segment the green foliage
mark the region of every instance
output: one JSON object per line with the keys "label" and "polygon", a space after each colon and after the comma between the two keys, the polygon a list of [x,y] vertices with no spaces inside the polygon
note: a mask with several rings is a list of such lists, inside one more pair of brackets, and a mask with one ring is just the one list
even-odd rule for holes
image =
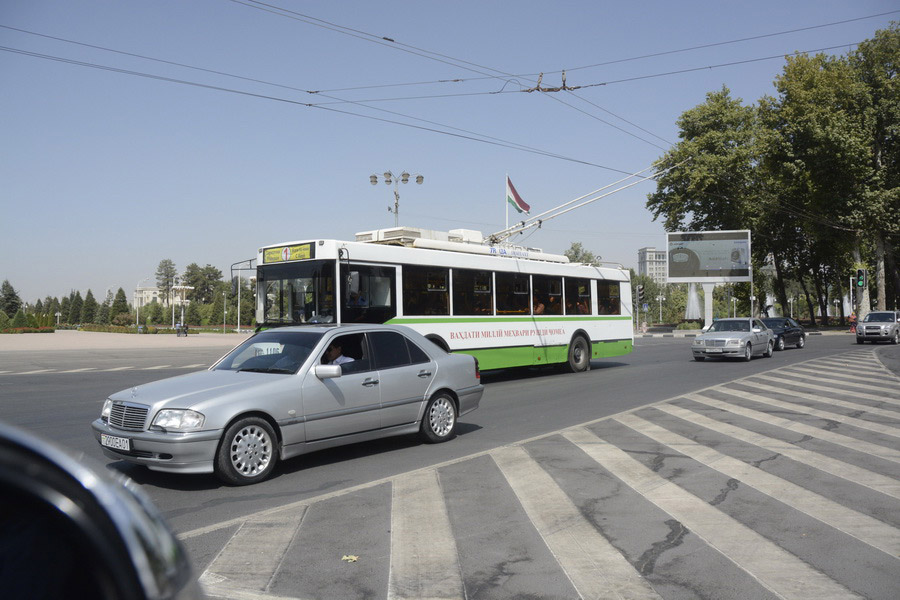
{"label": "green foliage", "polygon": [[11,319],[6,314],[4,311],[0,310],[0,331],[10,326]]}
{"label": "green foliage", "polygon": [[14,315],[10,324],[11,328],[20,328],[28,326],[28,322],[25,314],[20,308]]}
{"label": "green foliage", "polygon": [[199,302],[192,302],[186,307],[185,316],[185,320],[187,324],[194,326],[198,326],[202,324],[202,315],[199,306]]}
{"label": "green foliage", "polygon": [[572,263],[582,263],[595,266],[599,264],[600,258],[599,256],[595,256],[592,252],[585,250],[580,242],[573,242],[568,250],[563,253]]}
{"label": "green foliage", "polygon": [[129,308],[126,296],[124,290],[120,287],[117,291],[112,303],[110,310],[110,320],[112,323],[116,323],[116,319],[122,314],[129,314]]}
{"label": "green foliage", "polygon": [[79,322],[84,324],[89,323],[94,323],[97,315],[98,308],[98,304],[95,299],[91,290],[88,289],[83,303]]}
{"label": "green foliage", "polygon": [[4,280],[0,288],[0,312],[5,313],[8,317],[12,317],[22,307],[22,302],[13,286],[8,280]]}
{"label": "green foliage", "polygon": [[68,323],[73,324],[81,323],[81,313],[83,305],[83,300],[79,291],[74,291],[70,296],[70,303],[69,308]]}
{"label": "green foliage", "polygon": [[199,302],[204,304],[212,302],[214,293],[222,279],[222,272],[218,269],[208,264],[201,268],[196,263],[192,263],[186,267],[182,280],[183,284],[195,288],[192,290],[188,290],[186,298],[194,302]]}
{"label": "green foliage", "polygon": [[157,286],[160,290],[160,294],[165,300],[167,304],[172,300],[172,289],[176,283],[177,275],[175,264],[171,259],[162,259],[159,264],[156,273],[156,282]]}
{"label": "green foliage", "polygon": [[123,312],[118,314],[113,318],[112,323],[113,325],[124,326],[129,326],[134,324],[134,318],[129,312]]}

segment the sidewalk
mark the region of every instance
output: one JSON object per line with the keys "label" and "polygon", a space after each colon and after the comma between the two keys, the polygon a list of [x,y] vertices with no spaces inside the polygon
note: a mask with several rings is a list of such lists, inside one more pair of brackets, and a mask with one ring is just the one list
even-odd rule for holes
{"label": "sidewalk", "polygon": [[0,352],[11,352],[69,350],[166,348],[194,348],[209,347],[230,348],[242,342],[252,333],[252,328],[238,334],[234,333],[217,334],[211,333],[192,334],[186,337],[179,337],[173,334],[126,334],[61,330],[48,334],[8,334],[0,335]]}

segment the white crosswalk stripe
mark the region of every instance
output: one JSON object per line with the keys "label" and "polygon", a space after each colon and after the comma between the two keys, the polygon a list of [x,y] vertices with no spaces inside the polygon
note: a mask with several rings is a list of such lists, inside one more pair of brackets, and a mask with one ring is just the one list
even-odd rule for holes
{"label": "white crosswalk stripe", "polygon": [[[900,379],[880,368],[873,352],[857,350],[835,358],[814,360],[724,384],[572,428],[384,480],[184,534],[182,539],[195,540],[226,527],[238,528],[200,578],[212,596],[237,600],[297,597],[272,584],[281,568],[296,558],[298,549],[324,542],[304,536],[304,518],[309,506],[333,502],[348,494],[373,493],[374,486],[390,484],[390,525],[378,547],[359,560],[376,560],[384,553],[385,586],[359,596],[392,599],[421,598],[514,597],[529,585],[525,569],[502,568],[493,576],[490,565],[475,565],[460,558],[474,540],[509,544],[505,551],[513,561],[554,561],[540,564],[542,574],[555,569],[578,598],[672,598],[696,595],[663,581],[665,569],[675,569],[674,579],[711,581],[723,576],[712,569],[678,572],[702,548],[704,561],[720,561],[718,570],[735,569],[754,590],[719,588],[712,596],[799,599],[891,598],[900,583],[900,448],[900,410],[892,411]],[[647,569],[645,529],[657,531],[669,526],[677,535],[690,548],[659,566],[660,574]],[[452,518],[448,497],[457,503],[469,497],[495,498],[505,507],[494,521],[479,521],[478,530],[467,530],[467,519]],[[807,519],[801,527],[758,527],[753,518],[740,518],[753,501],[760,514],[786,519]],[[829,561],[812,540],[810,550],[796,536],[808,536],[847,548],[853,560]],[[613,529],[602,521],[619,506],[642,518],[629,529]],[[723,480],[734,504],[728,507],[704,497],[704,490],[721,488]],[[861,379],[858,368],[883,379],[884,387],[847,388]],[[480,490],[459,487],[471,470],[494,477],[470,482]],[[529,534],[547,549],[544,554],[526,551]],[[677,552],[679,542],[651,545],[659,552]],[[298,589],[328,589],[326,581]],[[318,574],[294,569],[292,573],[315,579]],[[453,507],[463,515],[480,506]],[[863,569],[861,576],[847,576],[848,568]],[[524,578],[517,588],[510,581],[516,577]]]}

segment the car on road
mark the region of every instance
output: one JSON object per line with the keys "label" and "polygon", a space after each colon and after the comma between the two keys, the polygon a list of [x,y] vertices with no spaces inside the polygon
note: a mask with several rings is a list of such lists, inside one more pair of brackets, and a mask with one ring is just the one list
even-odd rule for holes
{"label": "car on road", "polygon": [[784,350],[786,346],[794,346],[799,349],[805,348],[806,334],[804,329],[798,322],[791,318],[787,317],[768,317],[761,320],[768,328],[772,330],[775,336],[775,350],[779,351]]}
{"label": "car on road", "polygon": [[862,344],[869,340],[874,343],[882,341],[888,341],[895,345],[900,343],[900,311],[874,311],[867,314],[863,320],[857,324],[856,331],[856,343]]}
{"label": "car on road", "polygon": [[758,318],[726,318],[717,320],[703,333],[694,338],[692,345],[692,354],[695,361],[702,361],[709,357],[723,358],[739,358],[749,362],[754,355],[770,357],[774,354],[775,340],[774,333]]}
{"label": "car on road", "polygon": [[458,418],[478,408],[483,392],[477,360],[466,354],[450,354],[411,329],[402,326],[368,325],[318,325],[277,328],[257,333],[216,362],[208,370],[141,385],[113,394],[104,402],[100,417],[91,424],[95,437],[106,457],[144,465],[155,471],[186,473],[214,473],[224,482],[235,485],[253,484],[270,476],[278,461],[325,448],[391,436],[418,433],[429,444],[453,438]]}
{"label": "car on road", "polygon": [[110,471],[83,456],[77,455],[23,430],[0,422],[0,577],[4,599],[63,598],[90,598],[100,600],[187,600],[205,597],[192,572],[187,553],[157,509],[135,483],[120,473]]}

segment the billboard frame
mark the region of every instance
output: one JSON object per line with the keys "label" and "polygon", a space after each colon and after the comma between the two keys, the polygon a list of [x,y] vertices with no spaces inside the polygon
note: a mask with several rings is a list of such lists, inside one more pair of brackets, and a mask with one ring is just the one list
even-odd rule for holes
{"label": "billboard frame", "polygon": [[[722,230],[720,231],[683,231],[666,233],[666,282],[671,283],[753,283],[751,230]],[[739,268],[733,268],[726,272],[711,274],[718,269],[703,269],[704,264],[718,257],[710,256],[710,248],[699,248],[698,245],[708,245],[707,242],[719,242],[725,244],[725,248],[716,248],[716,252],[724,252],[730,257],[738,256]],[[673,245],[676,252],[682,248],[685,252],[688,263],[696,262],[693,273],[671,275],[673,260]],[[702,239],[685,239],[685,238],[697,237]],[[723,265],[728,261],[722,261]],[[746,260],[741,259],[745,256]]]}

